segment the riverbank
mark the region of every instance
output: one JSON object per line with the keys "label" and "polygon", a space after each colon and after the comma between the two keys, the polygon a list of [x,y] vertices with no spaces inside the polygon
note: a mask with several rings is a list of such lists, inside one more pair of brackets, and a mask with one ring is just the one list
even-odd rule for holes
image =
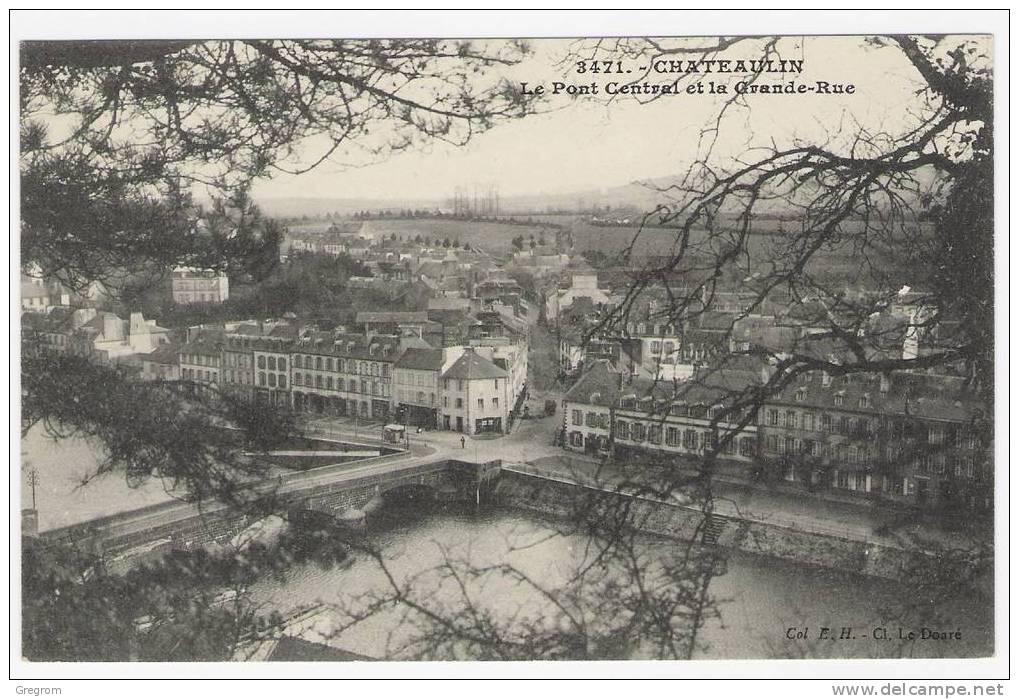
{"label": "riverbank", "polygon": [[563,519],[573,516],[579,508],[591,506],[598,498],[629,498],[632,521],[646,532],[685,541],[694,540],[746,553],[892,580],[903,580],[925,559],[926,553],[863,537],[844,536],[831,532],[809,531],[792,526],[760,521],[715,511],[708,520],[699,508],[677,502],[667,502],[643,496],[624,495],[596,485],[579,483],[564,477],[533,471],[522,465],[504,466],[492,495],[499,505]]}

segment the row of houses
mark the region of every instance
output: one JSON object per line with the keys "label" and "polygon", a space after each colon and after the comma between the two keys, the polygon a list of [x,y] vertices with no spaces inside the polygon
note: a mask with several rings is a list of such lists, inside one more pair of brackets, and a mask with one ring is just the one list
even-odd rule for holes
{"label": "row of houses", "polygon": [[757,392],[768,379],[769,365],[699,372],[686,381],[670,382],[633,378],[619,372],[605,359],[591,365],[564,397],[563,448],[602,455],[623,453],[639,461],[654,457],[697,468],[707,455],[715,459],[721,472],[737,478],[769,478],[823,493],[888,500],[925,507],[959,504],[989,509],[992,498],[993,465],[989,462],[990,425],[985,406],[965,388],[960,377],[898,372],[877,376],[870,374],[831,375],[821,371],[804,373],[780,391]]}
{"label": "row of houses", "polygon": [[245,394],[271,404],[304,412],[392,421],[432,429],[446,429],[471,434],[506,431],[527,386],[527,341],[501,336],[466,338],[464,344],[434,348],[414,334],[382,334],[369,328],[363,332],[321,331],[284,322],[235,323],[222,327],[192,329],[187,340],[172,352],[161,349],[142,358],[142,377],[155,380],[181,379],[195,391],[222,390]]}

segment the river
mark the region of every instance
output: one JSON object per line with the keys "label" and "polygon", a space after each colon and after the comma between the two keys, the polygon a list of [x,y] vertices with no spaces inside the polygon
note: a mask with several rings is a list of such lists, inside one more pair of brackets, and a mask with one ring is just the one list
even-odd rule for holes
{"label": "river", "polygon": [[[900,583],[734,552],[724,574],[713,579],[708,592],[718,600],[719,618],[710,618],[701,632],[695,658],[852,657],[977,657],[993,653],[993,603],[977,595],[938,604],[903,621],[895,619],[918,601],[916,593]],[[476,512],[422,511],[418,505],[390,505],[372,522],[369,537],[379,548],[389,571],[398,583],[410,579],[418,600],[463,619],[460,586],[436,570],[445,560],[469,560],[472,567],[511,564],[544,588],[558,592],[572,574],[586,542],[578,536],[560,536],[551,521],[515,510],[492,508]],[[313,565],[293,567],[283,580],[264,581],[254,592],[255,598],[282,611],[318,601],[350,610],[360,594],[386,588],[386,578],[376,562],[356,554],[347,565],[329,570]],[[328,640],[348,651],[376,658],[412,656],[414,649],[400,648],[413,634],[401,620],[407,609],[381,612]],[[545,608],[538,593],[503,577],[490,575],[465,585],[475,603],[504,621],[540,617]],[[940,631],[959,631],[960,639],[899,641],[911,632],[920,635],[926,623]],[[665,539],[648,537],[640,543],[651,554],[677,545]],[[831,628],[837,640],[820,639],[823,626]],[[842,627],[850,627],[852,639],[838,640]],[[805,638],[788,638],[801,632]]]}

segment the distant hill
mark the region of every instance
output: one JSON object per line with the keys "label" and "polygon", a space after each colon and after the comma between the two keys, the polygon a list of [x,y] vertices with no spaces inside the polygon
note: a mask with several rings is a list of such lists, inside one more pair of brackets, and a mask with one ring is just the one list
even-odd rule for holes
{"label": "distant hill", "polygon": [[[628,207],[641,208],[654,206],[660,195],[637,183],[632,183],[609,188],[552,194],[540,193],[518,196],[503,196],[500,201],[500,213],[504,215],[519,213],[542,213],[552,211],[590,211],[593,207],[602,208],[609,206],[613,208]],[[359,211],[418,209],[430,210],[451,208],[451,200],[446,198],[426,199],[415,199],[394,197],[366,198],[263,197],[255,199],[266,215],[279,218],[290,218],[303,216],[318,217],[333,214],[347,216]]]}

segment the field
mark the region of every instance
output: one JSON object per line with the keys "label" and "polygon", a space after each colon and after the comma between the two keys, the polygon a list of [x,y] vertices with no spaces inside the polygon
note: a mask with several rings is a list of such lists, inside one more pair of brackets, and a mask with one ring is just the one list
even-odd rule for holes
{"label": "field", "polygon": [[361,233],[377,239],[395,233],[398,237],[405,238],[420,235],[431,240],[448,238],[452,241],[470,244],[479,247],[492,254],[504,255],[514,251],[511,240],[519,235],[529,238],[533,234],[537,240],[544,233],[547,239],[554,239],[554,229],[539,224],[533,225],[525,225],[506,223],[450,220],[442,219],[386,219],[365,221]]}
{"label": "field", "polygon": [[[586,216],[550,214],[535,215],[533,223],[486,222],[438,219],[384,219],[364,221],[360,232],[377,240],[395,234],[404,240],[419,235],[430,241],[448,239],[461,244],[469,243],[497,256],[507,256],[515,250],[510,241],[517,236],[553,241],[558,230],[572,239],[574,254],[579,255],[588,250],[596,250],[614,258],[632,242],[630,264],[640,266],[650,257],[670,255],[675,252],[678,229],[649,226],[641,230],[636,226],[599,226],[591,224]],[[857,248],[858,236],[853,235],[840,245],[826,246],[815,253],[807,271],[813,274],[822,274],[831,281],[863,283],[876,272],[890,273],[903,284],[922,284],[924,280],[913,278],[903,270],[914,268],[914,264],[902,265],[902,256],[916,244],[896,244],[895,248],[879,252],[874,246],[864,252]],[[797,224],[769,219],[754,221],[748,252],[753,267],[771,268],[773,263],[783,264],[783,247],[790,240],[786,234],[794,231]],[[713,259],[719,252],[717,241],[708,248],[705,230],[694,229],[691,250],[710,254],[698,255],[701,260]],[[290,225],[292,235],[329,228],[329,221]],[[846,226],[850,228],[860,225],[849,221]]]}

